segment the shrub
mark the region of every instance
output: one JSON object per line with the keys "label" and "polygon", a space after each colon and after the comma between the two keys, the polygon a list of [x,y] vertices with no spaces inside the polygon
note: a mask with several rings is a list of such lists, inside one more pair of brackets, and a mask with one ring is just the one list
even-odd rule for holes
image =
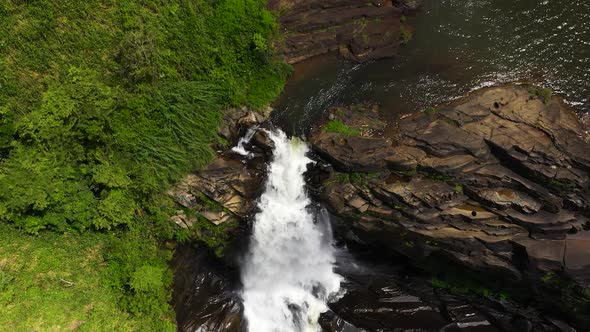
{"label": "shrub", "polygon": [[33,2],[6,3],[0,11],[0,59],[11,59],[0,63],[0,219],[15,223],[33,234],[43,229],[65,230],[108,229],[132,224],[165,188],[185,174],[207,163],[214,154],[209,145],[217,139],[216,130],[221,120],[220,109],[230,105],[245,104],[260,108],[276,98],[290,68],[273,57],[270,40],[277,37],[275,18],[265,9],[263,0],[182,1],[120,1],[108,5],[98,0],[77,3],[42,0]]}

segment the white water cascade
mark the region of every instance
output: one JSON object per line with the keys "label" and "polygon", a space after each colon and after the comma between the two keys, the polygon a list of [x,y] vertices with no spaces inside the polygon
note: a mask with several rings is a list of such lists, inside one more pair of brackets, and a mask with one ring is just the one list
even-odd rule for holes
{"label": "white water cascade", "polygon": [[233,147],[232,150],[234,152],[247,157],[251,156],[250,152],[246,151],[245,146],[245,144],[248,144],[255,134],[258,129],[258,126],[254,126],[250,128],[249,128],[245,136],[241,137],[238,142],[237,146]]}
{"label": "white water cascade", "polygon": [[341,279],[333,270],[335,259],[332,244],[332,234],[315,222],[314,214],[309,211],[310,201],[304,189],[305,182],[303,174],[306,170],[306,165],[313,161],[305,156],[309,149],[305,143],[297,139],[288,139],[282,131],[268,133],[274,144],[274,158],[270,165],[265,191],[261,197],[259,205],[260,211],[255,219],[250,250],[243,265],[242,272],[244,313],[250,332],[315,332],[319,330],[318,320],[321,313],[327,311],[327,300],[339,291]]}

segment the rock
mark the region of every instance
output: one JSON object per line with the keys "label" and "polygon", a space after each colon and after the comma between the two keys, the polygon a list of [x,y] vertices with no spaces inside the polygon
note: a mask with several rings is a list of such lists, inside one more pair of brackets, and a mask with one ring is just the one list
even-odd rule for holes
{"label": "rock", "polygon": [[583,288],[590,283],[590,243],[586,237],[576,237],[567,233],[582,232],[590,217],[590,138],[575,115],[558,97],[554,97],[546,104],[528,91],[533,87],[507,85],[476,91],[461,99],[400,120],[396,130],[389,130],[374,105],[366,104],[349,107],[340,106],[329,110],[326,118],[352,130],[329,133],[323,125],[311,131],[310,141],[315,151],[339,172],[356,172],[352,175],[333,173],[316,191],[332,212],[348,221],[339,230],[347,239],[358,239],[359,243],[388,249],[393,253],[403,255],[421,267],[429,260],[443,259],[489,278],[515,283],[541,284],[540,278],[547,273],[555,273]]}
{"label": "rock", "polygon": [[[256,207],[255,199],[261,194],[265,171],[265,164],[272,151],[272,144],[263,130],[258,130],[250,147],[259,150],[250,157],[242,160],[241,156],[230,151],[219,151],[215,159],[203,169],[188,175],[167,192],[179,205],[191,209],[197,214],[214,224],[219,225],[234,220],[238,220],[246,218],[253,213]],[[252,127],[259,126],[269,118],[271,107],[256,112],[243,107],[227,109],[223,111],[224,120],[218,134],[228,142],[231,146],[235,146],[240,138]],[[171,221],[183,228],[189,228],[197,221],[196,217],[187,218],[181,210],[177,215],[171,217]],[[219,146],[220,150],[228,148]]]}
{"label": "rock", "polygon": [[279,14],[279,23],[286,37],[284,42],[278,48],[280,52],[288,63],[295,63],[311,57],[333,51],[338,51],[343,57],[355,61],[366,61],[372,59],[395,56],[400,43],[400,18],[404,11],[410,9],[415,10],[419,4],[419,0],[407,0],[403,5],[396,1],[389,0],[377,1],[345,0],[329,0],[325,1],[309,0],[271,0],[267,3],[269,9]]}
{"label": "rock", "polygon": [[171,217],[171,220],[176,224],[181,227],[185,229],[189,229],[194,223],[198,221],[197,218],[193,217],[187,217],[184,211],[180,210],[176,212],[176,215]]}
{"label": "rock", "polygon": [[[395,331],[394,327],[399,330],[424,331],[436,331],[449,323],[433,305],[414,295],[409,294],[401,289],[393,282],[382,277],[376,276],[367,285],[354,282],[360,278],[355,278],[352,282],[344,286],[346,294],[335,303],[329,305],[333,312],[332,316],[346,317],[346,324],[339,323],[348,327],[352,331]],[[332,327],[339,321],[332,317]],[[347,331],[336,329],[336,331]]]}
{"label": "rock", "polygon": [[590,131],[590,114],[588,111],[581,116],[582,127],[583,125],[584,130],[588,131],[586,132]]}
{"label": "rock", "polygon": [[560,271],[563,265],[563,261],[565,252],[565,240],[538,240],[526,238],[522,238],[514,241],[516,254],[518,250],[522,250],[522,254],[525,255],[526,263],[531,264],[538,270],[543,272]]}
{"label": "rock", "polygon": [[267,109],[260,111],[254,111],[250,110],[245,107],[240,108],[230,108],[223,110],[223,118],[222,125],[219,129],[218,133],[220,137],[224,138],[229,144],[233,146],[238,142],[239,138],[243,136],[250,127],[260,124],[267,120],[271,112]]}
{"label": "rock", "polygon": [[[167,193],[179,204],[194,211],[217,226],[230,220],[243,219],[254,213],[256,206],[255,200],[262,192],[265,173],[265,160],[258,158],[249,159],[243,162],[233,154],[219,156],[204,169],[189,175]],[[174,216],[172,221],[179,224],[178,216]]]}
{"label": "rock", "polygon": [[471,305],[453,298],[448,298],[444,305],[446,311],[454,323],[452,323],[444,327],[441,331],[483,331],[490,332],[495,331],[499,332],[500,330],[492,326],[487,317],[484,316],[481,312]]}
{"label": "rock", "polygon": [[410,10],[417,10],[421,6],[423,1],[421,0],[402,0],[401,2],[403,3],[404,7]]}
{"label": "rock", "polygon": [[329,332],[361,332],[365,331],[354,326],[335,314],[333,311],[329,310],[320,316],[319,323],[322,328],[322,331]]}
{"label": "rock", "polygon": [[224,268],[217,262],[207,255],[206,250],[199,250],[182,244],[176,249],[173,264],[175,270],[173,288],[174,286],[173,303],[176,315],[177,331],[192,331],[215,332],[219,331],[236,332],[243,331],[243,307],[234,283],[235,276],[231,274],[231,270]]}
{"label": "rock", "polygon": [[573,277],[572,278],[580,283],[585,287],[590,288],[590,231],[586,231],[581,233],[573,235],[569,235],[565,241],[565,256],[564,261],[566,272]]}
{"label": "rock", "polygon": [[310,138],[310,142],[314,147],[315,151],[333,164],[338,169],[351,172],[362,171],[368,172],[379,171],[386,169],[388,159],[393,158],[394,153],[391,149],[392,141],[382,135],[387,124],[378,118],[378,110],[375,105],[364,105],[360,107],[355,107],[348,110],[335,108],[331,112],[331,122],[336,124],[345,123],[351,133],[358,133],[353,135],[324,130],[320,128],[316,129]]}

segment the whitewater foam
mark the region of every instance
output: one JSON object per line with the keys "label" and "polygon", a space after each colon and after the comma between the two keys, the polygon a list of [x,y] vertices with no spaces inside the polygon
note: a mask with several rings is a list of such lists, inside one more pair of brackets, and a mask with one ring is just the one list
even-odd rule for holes
{"label": "whitewater foam", "polygon": [[288,139],[282,131],[267,132],[274,145],[274,157],[269,169],[265,192],[261,196],[259,204],[260,211],[255,218],[250,248],[242,268],[244,314],[250,332],[283,332],[296,331],[315,332],[319,330],[318,321],[319,315],[327,310],[327,303],[331,296],[337,294],[340,288],[341,277],[334,272],[333,267],[335,261],[331,230],[317,222],[316,217],[309,207],[310,201],[305,191],[304,173],[308,164],[313,161],[305,156],[309,149],[305,143],[297,139]]}

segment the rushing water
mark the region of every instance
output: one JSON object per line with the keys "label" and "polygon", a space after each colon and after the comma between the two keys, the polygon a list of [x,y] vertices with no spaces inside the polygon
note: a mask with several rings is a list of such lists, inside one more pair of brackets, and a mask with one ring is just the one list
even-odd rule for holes
{"label": "rushing water", "polygon": [[400,49],[398,58],[380,60],[359,65],[336,59],[333,54],[309,60],[296,66],[294,74],[274,112],[275,121],[290,132],[303,132],[328,106],[340,103],[351,103],[368,100],[380,102],[384,115],[393,118],[459,97],[476,88],[512,81],[525,81],[547,86],[563,96],[580,112],[590,112],[590,0],[425,0],[422,11],[408,21],[414,27],[413,40]]}
{"label": "rushing water", "polygon": [[274,144],[274,157],[269,167],[268,178],[265,191],[261,196],[259,205],[260,211],[255,218],[250,250],[242,268],[242,273],[244,313],[249,331],[262,332],[319,331],[318,320],[320,314],[327,310],[327,302],[330,296],[338,292],[341,279],[332,269],[335,261],[329,228],[323,227],[321,221],[309,210],[310,201],[304,189],[305,183],[303,175],[308,164],[312,162],[306,155],[308,148],[305,143],[297,139],[288,139],[282,131],[268,133]]}

